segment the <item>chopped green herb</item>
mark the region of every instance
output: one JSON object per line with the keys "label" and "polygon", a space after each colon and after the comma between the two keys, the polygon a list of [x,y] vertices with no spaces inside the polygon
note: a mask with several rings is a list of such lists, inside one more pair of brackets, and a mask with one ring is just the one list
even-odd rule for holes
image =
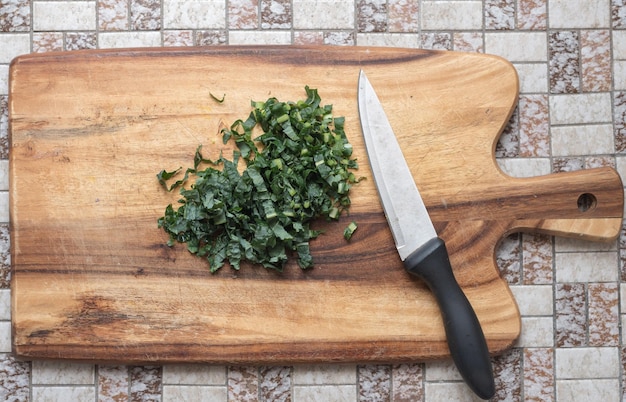
{"label": "chopped green herb", "polygon": [[356,222],[353,221],[345,228],[344,233],[343,235],[346,240],[350,240],[353,234],[357,229],[358,227],[356,223]]}
{"label": "chopped green herb", "polygon": [[180,168],[169,172],[165,170],[163,170],[157,174],[157,178],[159,182],[164,188],[168,189],[166,181],[175,176],[182,168],[183,167]]}
{"label": "chopped green herb", "polygon": [[[261,102],[252,101],[252,111],[246,120],[237,120],[228,128],[222,129],[223,143],[234,141],[236,148],[231,161],[222,155],[215,161],[204,159],[198,146],[194,158],[194,168],[187,169],[185,176],[168,188],[166,181],[174,177],[181,169],[170,172],[163,170],[157,176],[160,183],[169,191],[181,186],[179,207],[176,211],[170,203],[157,223],[171,236],[167,244],[186,243],[189,252],[208,259],[211,272],[215,272],[227,262],[235,269],[239,269],[241,261],[247,261],[282,271],[290,253],[295,252],[301,269],[313,267],[313,260],[308,243],[322,232],[311,229],[310,223],[319,216],[334,221],[350,206],[349,189],[359,181],[351,171],[358,168],[344,131],[344,117],[333,117],[331,105],[322,106],[317,90],[306,86],[307,99],[296,102],[281,102],[274,98]],[[357,227],[353,221],[343,234],[348,240]],[[264,133],[253,139],[252,130],[259,125]],[[183,187],[191,174],[196,180],[188,189]],[[204,170],[198,170],[200,164],[210,165]],[[245,164],[245,169],[238,169],[241,161]]]}
{"label": "chopped green herb", "polygon": [[214,100],[219,103],[223,103],[225,99],[225,94],[223,95],[221,99],[216,97],[216,96],[211,93],[208,94],[212,97],[210,98],[214,99]]}

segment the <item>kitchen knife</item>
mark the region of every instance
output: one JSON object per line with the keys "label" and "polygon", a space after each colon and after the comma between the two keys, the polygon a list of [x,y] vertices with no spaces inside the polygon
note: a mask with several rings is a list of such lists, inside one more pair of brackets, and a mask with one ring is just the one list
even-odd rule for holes
{"label": "kitchen knife", "polygon": [[437,234],[394,133],[381,104],[365,73],[361,71],[359,76],[358,97],[359,114],[369,160],[382,204],[388,222],[399,254],[407,271],[423,280],[434,294],[441,311],[450,353],[461,375],[470,388],[481,398],[490,399],[495,393],[494,379],[487,344],[479,322],[471,305],[456,281],[451,267],[447,250],[444,242]]}

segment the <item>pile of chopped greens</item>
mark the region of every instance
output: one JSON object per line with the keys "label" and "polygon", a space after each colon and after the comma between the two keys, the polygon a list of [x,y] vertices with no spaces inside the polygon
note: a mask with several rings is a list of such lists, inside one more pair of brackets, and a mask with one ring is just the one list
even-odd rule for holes
{"label": "pile of chopped greens", "polygon": [[[299,267],[304,269],[312,267],[313,262],[308,243],[322,232],[310,228],[310,223],[319,216],[334,221],[350,206],[349,190],[358,180],[350,170],[357,169],[357,162],[352,157],[352,147],[344,134],[344,117],[333,117],[331,105],[322,106],[317,90],[306,86],[307,99],[296,102],[280,102],[275,97],[263,102],[252,101],[253,110],[246,120],[237,120],[230,127],[222,130],[223,142],[234,141],[236,148],[231,161],[222,155],[215,161],[205,159],[201,153],[201,145],[197,148],[194,159],[194,167],[186,170],[184,177],[168,187],[167,181],[173,178],[182,170],[161,171],[156,178],[169,191],[181,186],[178,210],[170,204],[157,224],[171,236],[167,244],[171,246],[176,242],[186,243],[189,252],[208,259],[211,272],[215,272],[227,262],[235,269],[240,269],[240,262],[246,260],[281,272],[291,252],[297,253]],[[352,221],[343,232],[347,241],[358,226]],[[252,131],[258,124],[264,133],[252,139]],[[187,188],[182,187],[191,176],[196,181]],[[245,164],[245,169],[238,169],[241,159]],[[209,165],[205,170],[199,170],[199,165]]]}

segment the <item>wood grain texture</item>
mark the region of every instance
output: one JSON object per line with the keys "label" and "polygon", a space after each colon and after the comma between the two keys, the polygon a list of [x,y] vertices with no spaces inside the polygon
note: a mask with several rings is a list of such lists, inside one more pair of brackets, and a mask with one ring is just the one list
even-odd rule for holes
{"label": "wood grain texture", "polygon": [[[422,283],[406,274],[398,257],[377,196],[362,141],[356,101],[359,69],[364,69],[383,103],[439,234],[447,243],[455,275],[476,311],[493,354],[510,347],[520,332],[519,312],[507,285],[500,277],[494,259],[496,245],[508,232],[532,231],[597,240],[615,240],[620,230],[623,207],[622,183],[616,171],[608,168],[517,180],[502,173],[494,160],[494,146],[516,103],[518,83],[514,67],[495,56],[417,50],[365,48],[223,47],[209,48],[93,51],[22,56],[10,68],[10,215],[11,221],[13,350],[20,357],[137,363],[193,362],[269,364],[311,362],[394,362],[441,358],[449,355],[441,319],[434,299]],[[333,105],[335,114],[346,116],[346,131],[366,180],[353,188],[351,215],[338,224],[317,223],[326,233],[311,244],[316,267],[304,273],[292,262],[282,274],[246,265],[238,272],[225,268],[213,276],[204,261],[189,254],[182,246],[166,247],[167,236],[155,225],[168,203],[177,201],[178,195],[165,193],[154,177],[159,170],[191,166],[195,149],[200,143],[208,156],[217,156],[222,149],[220,128],[248,115],[251,101],[275,96],[282,100],[303,99],[305,84],[318,89],[324,103]],[[582,213],[576,203],[583,193],[594,194],[597,203]],[[360,224],[350,243],[340,236],[349,219]],[[210,94],[227,96],[222,104],[212,101]]]}

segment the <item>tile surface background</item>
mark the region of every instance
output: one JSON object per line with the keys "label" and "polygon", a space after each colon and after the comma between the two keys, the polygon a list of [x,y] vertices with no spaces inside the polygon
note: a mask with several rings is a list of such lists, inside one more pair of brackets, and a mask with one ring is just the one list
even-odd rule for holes
{"label": "tile surface background", "polygon": [[[167,366],[146,367],[17,361],[10,355],[10,266],[8,212],[8,68],[13,57],[23,53],[97,48],[247,44],[298,44],[399,46],[499,54],[514,63],[520,75],[520,102],[496,149],[499,163],[506,172],[519,177],[609,165],[626,175],[626,0],[93,0],[0,0],[0,401],[184,401],[475,401],[450,361],[394,365],[337,365],[278,367]],[[626,229],[619,240],[610,244],[598,244],[537,235],[517,234],[504,239],[496,255],[502,275],[509,283],[521,309],[523,332],[514,348],[493,360],[497,381],[496,401],[626,401],[626,343],[622,323],[626,323]]]}

